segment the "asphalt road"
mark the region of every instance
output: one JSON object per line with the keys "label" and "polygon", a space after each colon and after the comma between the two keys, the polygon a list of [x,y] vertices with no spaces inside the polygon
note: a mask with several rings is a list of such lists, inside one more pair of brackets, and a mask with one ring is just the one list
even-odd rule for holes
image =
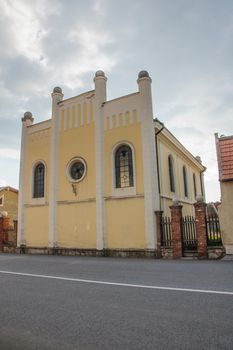
{"label": "asphalt road", "polygon": [[216,350],[233,349],[233,261],[193,261],[189,260],[173,261],[75,257],[41,256],[0,254],[0,350],[12,350],[57,349],[98,350],[153,349]]}

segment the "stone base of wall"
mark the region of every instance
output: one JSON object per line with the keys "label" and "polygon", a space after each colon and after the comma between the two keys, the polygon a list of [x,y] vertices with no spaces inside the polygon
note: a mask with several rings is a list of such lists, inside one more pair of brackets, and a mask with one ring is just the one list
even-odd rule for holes
{"label": "stone base of wall", "polygon": [[225,250],[224,247],[208,247],[207,249],[207,253],[208,259],[220,259],[224,257],[226,253],[225,254]]}
{"label": "stone base of wall", "polygon": [[157,251],[155,250],[147,250],[123,249],[107,249],[103,250],[103,256],[110,257],[125,257],[144,258],[157,258],[158,256]]}
{"label": "stone base of wall", "polygon": [[8,246],[3,246],[3,251],[2,249],[3,253],[15,253],[16,251],[16,247]]}
{"label": "stone base of wall", "polygon": [[170,248],[161,247],[161,258],[166,259],[173,259],[173,250],[174,249]]}
{"label": "stone base of wall", "polygon": [[232,255],[233,253],[233,244],[231,244],[225,243],[224,245],[226,250],[226,254],[228,255]]}
{"label": "stone base of wall", "polygon": [[16,248],[16,252],[20,254],[29,254],[52,255],[76,256],[91,256],[114,257],[118,257],[149,258],[158,258],[157,250],[147,250],[125,249],[106,249],[102,250],[90,249],[63,248],[59,247],[57,248],[39,247],[41,248],[35,247],[20,247]]}

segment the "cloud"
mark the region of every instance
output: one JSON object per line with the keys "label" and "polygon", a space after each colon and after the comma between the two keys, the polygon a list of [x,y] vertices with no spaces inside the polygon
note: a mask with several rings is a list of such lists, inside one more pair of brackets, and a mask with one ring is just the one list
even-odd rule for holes
{"label": "cloud", "polygon": [[231,101],[233,93],[233,84],[229,81],[229,77],[224,75],[212,77],[207,80],[193,79],[192,84],[180,86],[178,90],[174,95],[172,100],[162,107],[162,114],[166,125],[193,155],[200,155],[204,165],[208,168],[205,174],[205,178],[207,197],[210,200],[215,200],[219,196],[218,169],[215,142],[214,133],[217,132],[228,135],[233,133],[233,106]]}
{"label": "cloud", "polygon": [[6,180],[0,178],[0,187],[8,186],[7,185],[7,184]]}
{"label": "cloud", "polygon": [[0,158],[7,159],[19,160],[20,158],[20,153],[18,149],[2,148],[0,148]]}
{"label": "cloud", "polygon": [[47,32],[46,28],[43,25],[44,20],[50,15],[59,13],[59,3],[54,1],[50,1],[50,6],[48,6],[47,1],[43,0],[28,1],[22,0],[12,1],[14,0],[2,0],[0,4],[1,16],[1,25],[4,26],[4,36],[9,40],[5,40],[5,45],[4,54],[10,57],[17,55],[23,55],[31,60],[40,60],[43,54],[41,43]]}

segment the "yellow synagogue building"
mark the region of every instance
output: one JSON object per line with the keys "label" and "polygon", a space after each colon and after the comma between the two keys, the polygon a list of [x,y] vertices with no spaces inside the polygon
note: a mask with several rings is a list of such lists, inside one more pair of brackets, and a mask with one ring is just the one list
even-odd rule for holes
{"label": "yellow synagogue building", "polygon": [[151,87],[151,79],[147,71],[141,71],[138,76],[138,91],[112,100],[106,100],[106,85],[107,79],[103,71],[97,71],[94,78],[94,89],[64,100],[61,87],[55,87],[52,94],[52,118],[36,124],[31,113],[27,111],[22,119],[22,127],[19,198],[18,247],[22,247],[32,253],[51,253],[55,248],[58,254],[126,255],[137,254],[148,256],[156,256],[157,244],[157,235],[155,211],[162,210],[166,216],[170,215],[170,207],[174,198],[181,202],[184,214],[193,214],[193,204],[197,195],[204,195],[203,173],[205,169],[199,157],[193,157],[159,120],[153,118]]}

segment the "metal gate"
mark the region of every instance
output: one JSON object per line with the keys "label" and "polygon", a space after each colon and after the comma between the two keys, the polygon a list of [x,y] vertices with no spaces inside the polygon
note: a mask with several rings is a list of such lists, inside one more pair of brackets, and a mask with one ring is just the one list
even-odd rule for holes
{"label": "metal gate", "polygon": [[197,244],[196,225],[196,221],[194,217],[192,216],[184,216],[186,217],[182,217],[182,246],[183,256],[186,256],[193,255],[197,254]]}

